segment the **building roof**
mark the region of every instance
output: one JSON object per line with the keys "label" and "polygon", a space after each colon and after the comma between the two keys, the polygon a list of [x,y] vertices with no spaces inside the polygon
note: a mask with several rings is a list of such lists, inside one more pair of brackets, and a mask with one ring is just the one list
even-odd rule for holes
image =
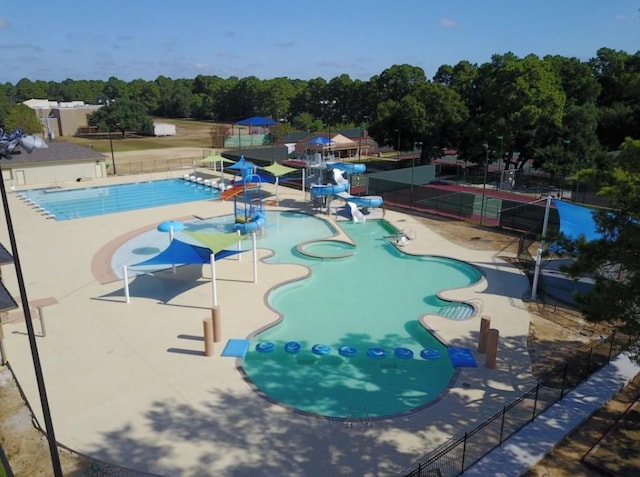
{"label": "building roof", "polygon": [[350,128],[338,129],[338,133],[350,139],[355,140],[361,138],[368,137],[368,133],[366,129],[361,127],[353,127],[355,128]]}
{"label": "building roof", "polygon": [[99,109],[104,105],[93,105],[85,104],[84,101],[69,101],[65,102],[51,101],[47,99],[30,99],[22,102],[23,104],[35,110],[42,109],[59,109],[63,110],[80,109]]}
{"label": "building roof", "polygon": [[[11,164],[40,163],[85,160],[96,160],[105,159],[104,155],[96,152],[90,148],[65,142],[51,141],[46,149],[36,149],[30,154],[20,148],[16,148],[13,153],[11,159],[3,162],[3,167],[11,167]],[[16,154],[17,150],[20,153]]]}
{"label": "building roof", "polygon": [[8,264],[9,263],[13,263],[13,257],[9,251],[5,248],[3,244],[0,243],[0,265]]}
{"label": "building roof", "polygon": [[288,147],[284,146],[273,146],[275,147],[259,148],[253,148],[223,151],[222,156],[225,158],[237,161],[242,155],[247,160],[261,166],[270,164],[274,162],[279,162],[286,161],[289,157]]}
{"label": "building roof", "polygon": [[4,312],[18,308],[18,306],[16,302],[12,296],[0,280],[0,312]]}

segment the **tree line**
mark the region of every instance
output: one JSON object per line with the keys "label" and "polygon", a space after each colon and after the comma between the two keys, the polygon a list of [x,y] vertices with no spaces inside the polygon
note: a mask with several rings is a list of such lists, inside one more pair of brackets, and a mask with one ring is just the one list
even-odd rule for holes
{"label": "tree line", "polygon": [[442,65],[430,80],[421,68],[409,65],[394,65],[366,81],[352,79],[346,74],[328,80],[317,78],[306,81],[286,78],[261,80],[253,76],[242,78],[199,75],[193,79],[172,79],[161,76],[152,81],[138,79],[128,82],[112,77],[105,81],[68,79],[60,83],[23,79],[16,84],[0,84],[0,126],[7,122],[11,106],[33,98],[66,101],[80,100],[90,104],[127,101],[127,109],[152,116],[230,122],[253,116],[268,116],[281,122],[280,134],[290,129],[315,131],[333,127],[363,126],[378,143],[402,150],[420,150],[425,163],[448,147],[458,150],[462,158],[481,165],[503,155],[505,167],[519,167],[527,160],[534,160],[535,166],[553,174],[568,174],[606,160],[607,152],[617,150],[626,137],[636,137],[640,128],[640,51],[633,54],[602,47],[589,61],[559,56],[528,56],[521,58],[511,53],[492,55],[491,61],[478,65],[464,60],[455,65]]}

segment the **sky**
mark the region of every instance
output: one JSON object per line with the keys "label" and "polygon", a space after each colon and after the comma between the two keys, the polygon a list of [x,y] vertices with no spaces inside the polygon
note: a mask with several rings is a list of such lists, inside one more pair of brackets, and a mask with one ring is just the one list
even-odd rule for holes
{"label": "sky", "polygon": [[106,80],[113,77],[129,82],[135,79],[154,80],[160,76],[176,79],[208,75],[243,78],[254,76],[262,80],[280,77],[306,80],[317,78],[331,79],[346,74],[352,79],[368,80],[394,65],[406,64],[421,68],[430,79],[441,65],[454,65],[463,60],[479,65],[490,61],[492,55],[510,52],[521,58],[529,54],[573,57],[586,61],[596,56],[598,49],[605,47],[633,54],[640,50],[640,0],[340,0],[326,0],[319,2],[280,0],[154,0],[111,0],[106,2],[21,0],[0,11],[0,83],[16,83],[21,79],[61,82],[65,80]]}

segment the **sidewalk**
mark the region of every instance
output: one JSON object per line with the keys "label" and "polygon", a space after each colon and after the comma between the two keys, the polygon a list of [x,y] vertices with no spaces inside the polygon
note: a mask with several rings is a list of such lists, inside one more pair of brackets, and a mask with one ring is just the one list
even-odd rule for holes
{"label": "sidewalk", "polygon": [[559,442],[581,424],[594,412],[610,399],[640,371],[640,367],[631,362],[626,354],[621,354],[579,386],[536,418],[532,423],[526,426],[505,442],[503,446],[495,449],[464,472],[464,476],[481,477],[489,475],[500,477],[511,477],[521,475],[538,462]]}

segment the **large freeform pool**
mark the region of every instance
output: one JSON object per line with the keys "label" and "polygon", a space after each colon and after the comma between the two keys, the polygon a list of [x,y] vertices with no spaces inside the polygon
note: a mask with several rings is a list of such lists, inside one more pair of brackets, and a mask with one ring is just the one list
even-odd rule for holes
{"label": "large freeform pool", "polygon": [[[280,286],[268,295],[268,304],[283,317],[279,323],[252,336],[250,347],[242,363],[243,371],[261,394],[289,408],[316,415],[342,419],[364,419],[402,414],[432,403],[447,388],[455,373],[445,346],[419,324],[419,318],[426,313],[439,314],[451,319],[470,316],[471,305],[441,301],[436,294],[442,290],[466,287],[479,281],[482,276],[478,269],[464,262],[438,257],[409,255],[396,248],[384,237],[395,231],[385,220],[375,220],[362,223],[340,222],[340,226],[355,244],[333,241],[336,230],[325,220],[296,212],[268,212],[265,233],[258,237],[258,247],[273,250],[274,254],[266,260],[272,263],[297,263],[309,267],[311,274],[307,278]],[[168,244],[166,235],[154,230],[145,233],[121,248],[113,257],[112,265],[114,270],[160,252]],[[233,215],[201,221],[185,222],[185,230],[233,231]],[[176,238],[189,242],[189,235],[177,231]],[[251,249],[251,239],[242,243],[244,249]],[[292,353],[291,342],[300,346],[296,353]]]}
{"label": "large freeform pool", "polygon": [[[465,309],[468,305],[445,302],[436,296],[438,291],[469,286],[482,278],[479,270],[463,262],[439,257],[407,255],[386,240],[390,230],[386,221],[368,221],[364,223],[341,222],[340,226],[355,241],[355,247],[337,244],[334,248],[325,240],[319,241],[319,247],[305,246],[303,250],[324,255],[335,251],[334,259],[306,258],[313,272],[308,278],[279,287],[268,297],[269,305],[283,316],[280,323],[256,335],[243,363],[244,371],[259,390],[270,398],[294,409],[328,417],[362,419],[401,414],[425,405],[436,399],[447,387],[455,372],[444,345],[420,325],[419,318],[428,313],[450,316],[451,308]],[[272,352],[257,351],[266,343],[274,343]],[[301,350],[292,354],[291,343],[298,343]],[[421,356],[427,349],[432,355],[426,359]]]}
{"label": "large freeform pool", "polygon": [[55,188],[28,190],[19,192],[20,196],[33,202],[46,213],[58,220],[67,220],[168,205],[219,198],[220,193],[218,189],[209,187],[180,179],[166,179],[168,180],[151,181],[109,186],[74,189],[59,189]]}

